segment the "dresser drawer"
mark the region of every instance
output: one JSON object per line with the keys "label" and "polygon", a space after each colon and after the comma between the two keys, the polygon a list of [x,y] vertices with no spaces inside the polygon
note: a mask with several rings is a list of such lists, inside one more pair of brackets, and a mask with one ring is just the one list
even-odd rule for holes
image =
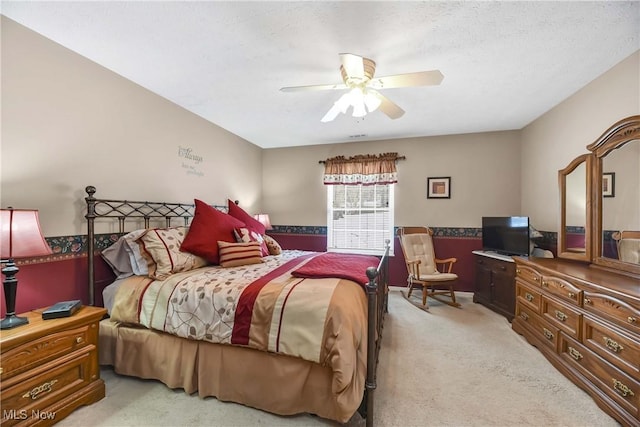
{"label": "dresser drawer", "polygon": [[91,324],[72,329],[62,331],[49,334],[2,353],[1,361],[2,373],[1,377],[3,381],[13,376],[31,369],[42,364],[55,359],[60,356],[82,348],[90,344],[93,336],[97,330],[97,324]]}
{"label": "dresser drawer", "polygon": [[576,367],[578,371],[612,399],[626,411],[636,418],[639,416],[640,400],[640,383],[618,369],[603,360],[584,346],[568,337],[561,335],[560,340],[560,354],[563,360],[567,361],[570,365]]}
{"label": "dresser drawer", "polygon": [[581,315],[577,310],[557,301],[542,295],[541,300],[541,314],[547,321],[574,338],[579,340],[581,333]]}
{"label": "dresser drawer", "polygon": [[601,315],[612,320],[612,321],[637,334],[640,333],[640,310],[614,297],[602,294],[585,291],[584,296],[583,307],[588,311],[597,315]]}
{"label": "dresser drawer", "polygon": [[517,302],[522,304],[536,313],[540,313],[541,301],[541,294],[539,290],[527,285],[526,283],[516,278],[516,298]]}
{"label": "dresser drawer", "polygon": [[582,301],[582,290],[581,290],[569,281],[553,276],[543,276],[541,284],[542,289],[576,306],[580,306]]}
{"label": "dresser drawer", "polygon": [[521,324],[525,325],[535,336],[537,339],[545,344],[555,352],[557,351],[558,339],[558,329],[545,321],[537,314],[535,312],[520,304],[517,304],[516,309],[516,316]]}
{"label": "dresser drawer", "polygon": [[635,339],[626,333],[616,331],[612,327],[604,325],[594,318],[585,315],[583,318],[583,337],[582,341],[584,345],[630,375],[635,379],[640,381],[640,342],[637,337]]}
{"label": "dresser drawer", "polygon": [[38,420],[38,417],[47,417],[51,420],[56,421],[56,411],[49,409],[59,401],[82,388],[87,387],[97,374],[93,372],[98,368],[92,368],[92,361],[95,357],[95,347],[89,347],[83,350],[77,351],[24,374],[19,375],[2,382],[2,426],[10,426],[23,422],[28,425]]}
{"label": "dresser drawer", "polygon": [[535,270],[529,267],[519,265],[516,269],[516,275],[522,279],[530,283],[535,285],[540,286],[542,281],[542,275]]}

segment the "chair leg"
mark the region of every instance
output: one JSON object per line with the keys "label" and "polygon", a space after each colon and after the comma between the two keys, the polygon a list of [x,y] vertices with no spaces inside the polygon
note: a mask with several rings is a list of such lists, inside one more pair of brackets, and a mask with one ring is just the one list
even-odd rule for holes
{"label": "chair leg", "polygon": [[426,306],[427,304],[428,289],[428,285],[423,285],[422,296],[422,302],[423,306]]}
{"label": "chair leg", "polygon": [[413,287],[412,281],[408,280],[408,296],[406,297],[410,298],[412,293]]}

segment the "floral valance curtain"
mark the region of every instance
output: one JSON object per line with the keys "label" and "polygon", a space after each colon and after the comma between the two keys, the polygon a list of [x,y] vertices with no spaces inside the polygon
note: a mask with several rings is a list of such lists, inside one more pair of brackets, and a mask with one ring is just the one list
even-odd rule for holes
{"label": "floral valance curtain", "polygon": [[389,184],[397,182],[397,176],[396,161],[404,158],[395,153],[386,153],[378,155],[359,155],[346,158],[343,156],[332,157],[324,161],[325,167],[323,182],[326,185],[362,185]]}

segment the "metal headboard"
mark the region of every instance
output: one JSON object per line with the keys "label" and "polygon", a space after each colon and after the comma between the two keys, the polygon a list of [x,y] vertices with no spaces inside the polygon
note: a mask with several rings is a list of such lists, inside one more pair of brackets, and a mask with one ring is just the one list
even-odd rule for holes
{"label": "metal headboard", "polygon": [[[94,198],[97,189],[93,186],[88,186],[84,189],[88,195],[85,199],[87,207],[87,238],[89,294],[89,305],[95,305],[95,275],[94,271],[95,263],[95,218],[106,218],[117,219],[119,224],[119,233],[125,233],[125,219],[144,219],[144,228],[150,228],[151,219],[164,219],[166,227],[171,227],[173,220],[181,219],[184,226],[188,226],[189,220],[194,216],[195,204],[179,203],[100,199]],[[222,205],[212,205],[217,209],[226,212],[229,207]]]}

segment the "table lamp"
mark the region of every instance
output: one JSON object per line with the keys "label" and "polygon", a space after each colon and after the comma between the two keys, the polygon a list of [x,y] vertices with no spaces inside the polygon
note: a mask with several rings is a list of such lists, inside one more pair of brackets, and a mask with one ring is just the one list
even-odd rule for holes
{"label": "table lamp", "polygon": [[264,226],[266,230],[272,230],[273,228],[270,222],[270,219],[268,214],[260,213],[262,214],[258,214],[254,215],[254,219],[258,221]]}
{"label": "table lamp", "polygon": [[15,258],[23,258],[50,255],[52,252],[42,235],[37,210],[29,210],[8,208],[0,210],[0,258],[3,265],[2,273],[5,277],[3,284],[6,307],[6,317],[0,321],[0,329],[10,329],[28,323],[28,319],[16,316],[15,311],[15,306],[18,282],[15,276],[19,270],[14,261]]}

